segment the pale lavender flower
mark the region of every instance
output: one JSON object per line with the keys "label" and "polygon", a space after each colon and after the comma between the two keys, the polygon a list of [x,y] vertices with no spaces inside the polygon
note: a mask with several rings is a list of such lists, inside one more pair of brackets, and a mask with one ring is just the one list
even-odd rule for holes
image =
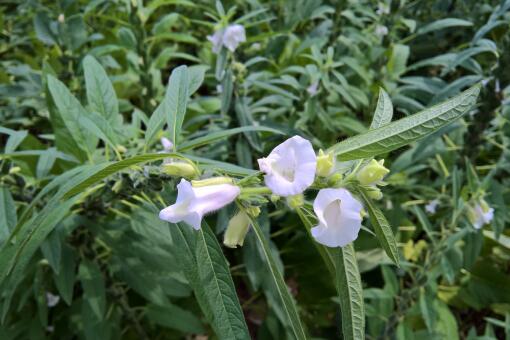
{"label": "pale lavender flower", "polygon": [[438,204],[439,206],[439,200],[437,199],[435,199],[431,201],[426,205],[425,204],[425,209],[427,213],[431,214],[435,214],[437,209]]}
{"label": "pale lavender flower", "polygon": [[201,220],[205,214],[218,210],[232,202],[240,194],[240,188],[232,184],[221,184],[193,187],[189,181],[182,179],[177,186],[178,191],[176,203],[160,211],[159,218],[172,223],[184,222],[198,231],[201,227]]}
{"label": "pale lavender flower", "polygon": [[265,183],[271,190],[274,194],[282,196],[290,196],[299,194],[306,190],[313,182],[315,177],[317,161],[315,153],[311,144],[309,141],[299,136],[294,136],[279,145],[272,150],[268,157],[259,159],[258,162],[260,170],[266,174],[264,177]]}
{"label": "pale lavender flower", "polygon": [[361,215],[362,207],[361,203],[353,197],[349,191],[343,188],[337,189],[328,188],[320,190],[314,202],[313,207],[318,219],[319,224],[311,229],[312,235],[317,242],[329,247],[342,247],[352,242],[356,239],[361,228],[361,223],[362,219]]}

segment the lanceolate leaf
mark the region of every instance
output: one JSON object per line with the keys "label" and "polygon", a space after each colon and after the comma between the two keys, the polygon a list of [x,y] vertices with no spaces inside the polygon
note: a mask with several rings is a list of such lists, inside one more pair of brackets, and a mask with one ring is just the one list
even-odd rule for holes
{"label": "lanceolate leaf", "polygon": [[353,245],[352,243],[342,248],[339,248],[337,254],[337,288],[340,299],[343,339],[350,340],[360,340],[364,339],[365,331],[365,319],[363,294],[360,275]]}
{"label": "lanceolate leaf", "polygon": [[415,114],[378,128],[348,139],[331,147],[328,151],[333,152],[341,160],[351,160],[371,157],[394,150],[426,136],[457,119],[467,112],[475,103],[480,91],[480,85],[476,85],[447,101]]}
{"label": "lanceolate leaf", "polygon": [[166,100],[168,105],[166,114],[168,126],[170,133],[171,139],[176,148],[179,142],[178,139],[181,133],[182,123],[183,125],[189,94],[189,76],[187,67],[183,65],[173,70],[170,78],[165,100]]}
{"label": "lanceolate leaf", "polygon": [[189,226],[183,224],[175,225],[170,225],[170,230],[175,240],[174,245],[179,248],[174,249],[174,254],[181,262],[181,266],[205,315],[213,327],[219,339],[249,339],[250,337],[227,263],[214,234],[204,221],[199,231],[192,230]]}
{"label": "lanceolate leaf", "polygon": [[388,94],[381,88],[380,88],[378,100],[376,110],[369,129],[376,129],[380,127],[384,126],[390,123],[393,115],[393,106],[390,98]]}
{"label": "lanceolate leaf", "polygon": [[374,229],[378,239],[386,253],[393,262],[398,266],[400,265],[399,261],[399,257],[397,243],[394,236],[393,232],[389,224],[381,210],[376,206],[374,204],[364,191],[360,189],[360,193],[362,197],[369,214],[370,220]]}
{"label": "lanceolate leaf", "polygon": [[101,64],[92,56],[86,56],[83,62],[88,102],[92,111],[98,113],[108,121],[113,126],[120,124],[119,106],[117,98],[112,84]]}
{"label": "lanceolate leaf", "polygon": [[282,307],[288,319],[293,332],[296,339],[307,339],[307,337],[299,316],[295,302],[289,291],[282,274],[279,270],[273,257],[268,243],[258,223],[255,219],[252,219],[252,227],[261,246],[264,258],[271,274],[271,277],[275,285],[282,304]]}
{"label": "lanceolate leaf", "polygon": [[179,146],[179,151],[181,152],[185,151],[214,142],[223,138],[227,138],[233,135],[240,133],[252,131],[262,131],[275,133],[282,134],[282,132],[278,130],[272,128],[260,126],[244,126],[246,127],[241,127],[225,130],[210,133],[202,137],[197,138],[183,143]]}
{"label": "lanceolate leaf", "polygon": [[83,118],[89,114],[81,105],[79,101],[72,95],[64,84],[51,75],[48,75],[48,87],[51,93],[53,99],[58,109],[63,121],[71,136],[79,147],[86,152],[90,154],[94,151],[98,140],[84,127]]}
{"label": "lanceolate leaf", "polygon": [[0,246],[8,237],[10,230],[13,229],[16,224],[17,217],[16,212],[16,208],[12,196],[7,188],[0,187]]}

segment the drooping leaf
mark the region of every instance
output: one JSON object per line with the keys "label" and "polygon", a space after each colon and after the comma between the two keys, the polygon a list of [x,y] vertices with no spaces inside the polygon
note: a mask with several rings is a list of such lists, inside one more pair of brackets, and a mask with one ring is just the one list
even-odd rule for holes
{"label": "drooping leaf", "polygon": [[288,289],[282,274],[279,270],[274,259],[267,240],[257,221],[252,219],[251,224],[255,233],[262,250],[264,258],[281,301],[282,307],[288,319],[291,328],[296,339],[307,339],[307,336],[298,313],[296,304]]}
{"label": "drooping leaf", "polygon": [[382,212],[372,201],[367,195],[365,191],[359,190],[369,214],[371,222],[376,234],[379,241],[382,247],[391,260],[398,266],[400,265],[399,258],[398,248],[396,240],[392,230],[386,218]]}
{"label": "drooping leaf", "polygon": [[340,299],[343,338],[349,340],[360,340],[364,339],[365,333],[365,318],[363,294],[360,275],[353,245],[351,243],[344,247],[338,249],[336,266],[337,270],[337,288]]}

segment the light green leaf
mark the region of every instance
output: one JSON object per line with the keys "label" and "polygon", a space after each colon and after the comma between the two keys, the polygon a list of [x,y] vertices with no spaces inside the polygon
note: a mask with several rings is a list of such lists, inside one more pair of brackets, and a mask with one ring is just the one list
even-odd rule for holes
{"label": "light green leaf", "polygon": [[370,124],[370,129],[376,129],[380,127],[384,126],[390,123],[393,115],[393,106],[390,98],[388,94],[383,90],[385,89],[380,88],[378,100],[375,113],[374,114],[371,125]]}
{"label": "light green leaf", "polygon": [[186,66],[182,65],[173,70],[169,81],[169,85],[166,92],[165,99],[168,106],[166,114],[168,126],[170,132],[171,140],[177,149],[179,142],[179,138],[186,111],[187,103],[189,96],[189,74]]}
{"label": "light green leaf", "polygon": [[86,86],[87,98],[91,111],[99,113],[103,117],[113,126],[116,126],[120,125],[119,104],[114,88],[103,67],[94,57],[89,55],[84,58],[83,64]]}
{"label": "light green leaf", "polygon": [[295,302],[289,291],[282,274],[278,269],[277,265],[270,249],[269,244],[258,223],[255,219],[252,219],[252,226],[261,247],[263,257],[265,260],[274,283],[281,301],[282,307],[288,319],[291,328],[296,339],[307,339],[307,337],[299,316]]}
{"label": "light green leaf", "polygon": [[363,340],[365,333],[365,319],[363,294],[360,275],[353,245],[351,243],[344,247],[338,249],[338,253],[336,266],[337,270],[337,288],[340,299],[343,338],[347,340]]}
{"label": "light green leaf", "polygon": [[424,26],[418,30],[416,34],[420,35],[438,30],[451,27],[468,27],[473,25],[474,24],[469,21],[455,18],[447,18],[439,20],[438,20]]}
{"label": "light green leaf", "polygon": [[48,75],[48,87],[57,108],[65,125],[73,139],[81,149],[89,154],[93,152],[97,143],[97,139],[88,130],[84,128],[83,119],[89,114],[81,105],[79,101],[72,95],[64,84],[51,75]]}
{"label": "light green leaf", "polygon": [[272,132],[278,134],[283,134],[283,132],[272,128],[261,126],[246,126],[225,130],[217,131],[213,132],[201,137],[182,143],[179,148],[179,151],[185,151],[201,146],[206,145],[221,139],[226,138],[239,133],[254,131],[259,131]]}
{"label": "light green leaf", "polygon": [[374,204],[363,189],[359,190],[369,214],[370,220],[374,229],[378,239],[382,247],[391,260],[398,266],[400,265],[399,260],[399,256],[397,244],[392,230],[389,224],[381,210],[376,206]]}
{"label": "light green leaf", "polygon": [[480,90],[480,84],[472,87],[460,94],[442,103],[410,116],[348,139],[335,145],[328,149],[328,152],[333,152],[341,160],[351,160],[371,157],[394,150],[433,133],[442,127],[461,117],[464,114],[475,104]]}

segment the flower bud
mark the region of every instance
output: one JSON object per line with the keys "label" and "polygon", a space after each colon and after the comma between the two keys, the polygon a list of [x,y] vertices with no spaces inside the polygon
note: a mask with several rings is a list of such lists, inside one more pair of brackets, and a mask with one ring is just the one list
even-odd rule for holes
{"label": "flower bud", "polygon": [[65,21],[65,16],[62,12],[60,15],[59,13],[58,19],[57,19],[59,23],[62,23],[62,25]]}
{"label": "flower bud", "polygon": [[367,192],[368,197],[374,200],[378,200],[382,199],[383,195],[381,190],[378,188],[374,186],[375,187],[371,187]]}
{"label": "flower bud", "polygon": [[375,185],[379,183],[384,177],[386,175],[390,172],[384,165],[384,159],[379,161],[379,162],[374,159],[372,159],[369,163],[362,168],[357,174],[357,178],[360,183],[364,185]]}
{"label": "flower bud", "polygon": [[233,184],[233,180],[231,178],[227,177],[212,177],[207,179],[199,180],[195,180],[191,182],[193,187],[203,187],[212,185],[229,184]]}
{"label": "flower bud", "polygon": [[287,197],[287,202],[289,206],[293,209],[295,209],[304,205],[304,198],[303,194],[297,194],[299,195],[295,195]]}
{"label": "flower bud", "polygon": [[256,206],[251,206],[246,209],[247,214],[252,217],[257,217],[259,216],[261,211],[260,207]]}
{"label": "flower bud", "polygon": [[231,218],[225,231],[223,244],[227,247],[232,248],[237,248],[237,246],[243,246],[244,240],[249,229],[250,225],[250,220],[247,214],[243,211],[239,211],[238,213]]}
{"label": "flower bud", "polygon": [[330,174],[334,164],[334,158],[332,153],[325,154],[322,149],[320,151],[319,149],[319,154],[317,157],[317,166],[316,173],[317,175],[322,177],[326,177]]}
{"label": "flower bud", "polygon": [[164,173],[173,176],[188,178],[196,178],[199,174],[196,168],[191,164],[187,162],[176,161],[176,162],[167,163],[162,165]]}

